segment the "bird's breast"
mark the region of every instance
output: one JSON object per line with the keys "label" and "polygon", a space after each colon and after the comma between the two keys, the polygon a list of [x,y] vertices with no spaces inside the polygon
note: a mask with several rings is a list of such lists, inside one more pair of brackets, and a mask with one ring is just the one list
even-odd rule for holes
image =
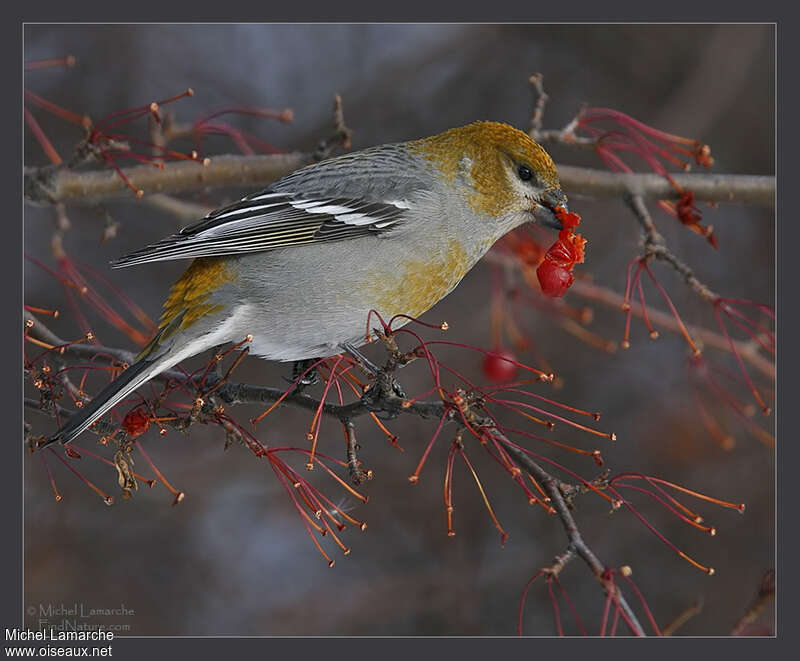
{"label": "bird's breast", "polygon": [[437,249],[423,254],[411,254],[398,260],[395,264],[387,265],[370,273],[364,287],[375,308],[385,315],[392,316],[401,314],[417,317],[432,307],[455,287],[474,264],[475,260],[456,239],[451,239]]}

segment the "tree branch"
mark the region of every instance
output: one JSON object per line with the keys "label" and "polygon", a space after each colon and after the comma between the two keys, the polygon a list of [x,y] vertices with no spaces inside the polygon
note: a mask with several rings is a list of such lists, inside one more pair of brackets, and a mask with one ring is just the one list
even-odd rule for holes
{"label": "tree branch", "polygon": [[[613,197],[628,193],[648,199],[678,199],[680,195],[669,181],[661,175],[650,173],[625,174],[559,164],[558,171],[563,188],[569,193],[601,197]],[[728,202],[773,208],[775,201],[775,178],[770,176],[735,175],[729,174],[672,174],[672,178],[681,189],[693,191],[696,201],[709,202]]]}
{"label": "tree branch", "polygon": [[[577,295],[589,300],[620,310],[625,297],[610,289],[583,279],[576,279],[570,290]],[[733,344],[741,357],[765,376],[771,379],[775,379],[775,366],[773,361],[761,355],[757,350],[758,346],[745,341],[733,340]],[[694,338],[700,341],[704,345],[725,352],[731,352],[731,345],[727,338],[716,332],[706,328],[694,325],[687,325],[687,329]],[[672,332],[679,333],[680,329],[675,319],[672,315],[648,305],[647,312],[649,319],[660,328],[664,328]],[[631,311],[637,318],[642,318],[643,314],[639,306],[632,306]]]}
{"label": "tree branch", "polygon": [[[670,174],[671,181],[661,174],[651,173],[645,174],[601,171],[559,164],[558,170],[561,183],[566,192],[601,197],[620,195],[633,195],[648,199],[666,200],[679,198],[682,190],[691,190],[697,201],[716,203],[721,202],[733,202],[775,208],[775,178],[770,176],[725,175],[715,174]],[[582,149],[595,150],[603,143],[603,137],[577,136],[582,110],[562,129],[542,129],[544,111],[549,98],[544,90],[542,73],[538,73],[528,78],[536,97],[529,135],[540,144],[556,143]]]}
{"label": "tree branch", "polygon": [[220,155],[202,162],[186,161],[163,163],[163,168],[142,165],[121,169],[129,184],[113,170],[108,169],[79,172],[63,164],[24,168],[24,196],[28,202],[43,204],[54,204],[62,202],[94,202],[132,195],[132,188],[147,195],[161,194],[157,204],[173,208],[184,214],[188,211],[187,207],[176,205],[175,201],[163,199],[166,194],[207,190],[212,188],[249,186],[262,187],[310,163],[328,158],[336,147],[350,149],[352,132],[345,124],[341,96],[337,94],[334,98],[332,134],[320,140],[315,150],[309,153],[296,151],[287,153],[254,156]]}
{"label": "tree branch", "polygon": [[[212,157],[208,165],[190,161],[166,163],[163,170],[143,165],[121,169],[134,188],[144,190],[145,196],[156,193],[167,194],[194,192],[223,187],[262,187],[314,161],[315,153],[291,152],[290,153],[253,156],[225,155]],[[75,171],[47,166],[43,167],[28,167],[24,169],[24,192],[26,201],[41,204],[70,203],[86,203],[119,198],[136,199],[127,184],[112,170]],[[676,199],[680,196],[665,178],[656,174],[625,174],[559,164],[558,169],[562,185],[568,193],[601,197],[612,197],[628,193],[652,199]],[[672,177],[679,186],[693,191],[696,200],[707,202],[732,202],[769,207],[774,206],[775,178],[766,176],[692,174],[677,174]]]}
{"label": "tree branch", "polygon": [[[390,356],[386,367],[379,371],[372,385],[358,401],[342,405],[324,403],[321,408],[322,413],[338,420],[345,426],[348,466],[352,477],[359,480],[370,479],[372,473],[361,471],[356,454],[357,444],[353,420],[369,413],[383,413],[395,416],[405,414],[427,419],[440,419],[449,412],[444,401],[409,401],[397,395],[391,387],[392,377],[390,372],[402,365]],[[476,426],[491,427],[493,436],[505,449],[521,469],[531,474],[543,485],[567,535],[570,550],[584,560],[606,591],[610,591],[622,610],[636,635],[644,635],[644,630],[620,591],[606,576],[606,568],[584,541],[561,491],[561,482],[508,440],[489,420],[476,420]],[[219,375],[207,374],[203,386],[228,404],[274,402],[284,396],[284,390],[241,383],[225,383],[217,385],[222,379]],[[29,312],[24,311],[25,318],[34,321],[29,333],[54,346],[63,346],[65,355],[70,354],[80,357],[97,356],[132,362],[133,354],[123,350],[88,344],[76,344],[68,345]],[[315,412],[320,406],[320,400],[302,393],[294,393],[285,397],[281,402]],[[154,378],[163,380],[174,379],[186,380],[186,375],[179,371],[169,370]],[[199,376],[192,384],[199,389],[201,380]],[[31,399],[26,405],[32,408],[38,408]],[[60,407],[59,413],[66,417],[68,412]]]}
{"label": "tree branch", "polygon": [[498,432],[494,430],[493,435],[498,441],[502,442],[505,449],[512,457],[519,467],[535,476],[541,483],[551,500],[551,504],[555,510],[564,528],[570,543],[570,547],[589,567],[607,591],[611,591],[619,606],[626,615],[635,635],[644,636],[645,632],[633,611],[618,588],[612,582],[605,579],[606,568],[584,541],[575,521],[565,501],[559,485],[559,481],[542,468],[526,454],[519,449]]}
{"label": "tree branch", "polygon": [[[589,301],[597,302],[620,311],[625,297],[611,289],[595,283],[588,279],[577,278],[570,289],[572,293]],[[733,345],[741,358],[771,380],[775,378],[775,363],[758,352],[759,344],[733,339]],[[728,353],[732,351],[731,344],[726,337],[710,329],[695,325],[685,326],[692,336],[706,346]],[[679,334],[680,328],[673,315],[656,308],[651,305],[646,305],[647,312],[649,319],[661,328]],[[518,260],[492,250],[484,259],[511,268],[517,269],[521,266]],[[643,313],[640,306],[631,306],[631,313],[638,318],[643,318]]]}
{"label": "tree branch", "polygon": [[[312,154],[301,152],[255,156],[222,155],[213,157],[207,166],[193,161],[182,161],[165,164],[163,170],[144,165],[135,166],[121,169],[134,188],[143,190],[145,194],[195,192],[217,187],[263,186],[313,161]],[[137,199],[128,186],[113,170],[99,170],[80,172],[66,169],[36,168],[24,168],[24,183],[25,199],[30,202],[45,204],[64,202],[94,202],[117,198]]]}
{"label": "tree branch", "polygon": [[692,269],[669,249],[663,237],[657,230],[641,195],[626,195],[625,200],[642,227],[644,236],[645,258],[654,258],[669,263],[684,279],[689,288],[705,300],[712,303],[720,297],[697,278]]}

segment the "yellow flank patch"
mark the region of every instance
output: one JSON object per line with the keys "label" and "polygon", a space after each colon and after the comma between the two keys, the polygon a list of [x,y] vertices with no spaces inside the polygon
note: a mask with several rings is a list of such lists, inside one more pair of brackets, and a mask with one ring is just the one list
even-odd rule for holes
{"label": "yellow flank patch", "polygon": [[432,307],[455,287],[469,269],[468,257],[462,245],[457,240],[450,240],[445,258],[441,260],[412,260],[399,264],[394,276],[387,278],[384,273],[370,278],[369,288],[376,308],[384,315],[392,316],[398,314],[406,314],[410,316],[419,316]]}
{"label": "yellow flank patch", "polygon": [[234,278],[222,258],[196,258],[189,267],[172,287],[169,295],[164,304],[159,326],[162,329],[169,325],[176,317],[183,313],[179,329],[182,330],[190,326],[204,316],[221,310],[223,306],[208,303],[211,293],[221,284],[232,281]]}
{"label": "yellow flank patch", "polygon": [[471,160],[471,174],[474,191],[469,202],[474,210],[496,217],[512,210],[519,197],[507,180],[508,165],[524,164],[537,174],[548,188],[559,188],[558,175],[553,161],[544,149],[524,132],[504,123],[481,121],[462,127],[452,129],[431,137],[409,143],[409,149],[437,165],[451,184],[461,171],[463,158]]}

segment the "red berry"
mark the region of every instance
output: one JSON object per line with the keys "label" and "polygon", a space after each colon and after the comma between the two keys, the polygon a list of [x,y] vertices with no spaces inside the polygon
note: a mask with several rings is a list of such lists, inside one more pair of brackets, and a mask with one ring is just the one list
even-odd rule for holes
{"label": "red berry", "polygon": [[141,408],[137,408],[127,414],[123,420],[122,425],[126,432],[129,438],[136,438],[142,435],[148,430],[150,423],[150,417]]}
{"label": "red berry", "polygon": [[571,268],[577,260],[577,255],[570,240],[572,236],[566,230],[562,230],[557,241],[549,248],[545,256],[545,261],[550,261],[564,268]]}
{"label": "red berry", "polygon": [[482,369],[487,378],[494,382],[509,382],[514,380],[517,374],[518,369],[516,364],[508,361],[515,361],[516,359],[512,353],[503,349],[497,349],[493,355],[487,355],[483,362]]}
{"label": "red berry", "polygon": [[537,269],[537,275],[543,294],[553,297],[562,297],[574,281],[574,277],[569,270],[549,260],[545,260]]}
{"label": "red berry", "polygon": [[556,217],[561,221],[563,227],[568,230],[580,224],[581,218],[579,215],[571,212],[567,212],[563,207],[559,206],[554,209]]}

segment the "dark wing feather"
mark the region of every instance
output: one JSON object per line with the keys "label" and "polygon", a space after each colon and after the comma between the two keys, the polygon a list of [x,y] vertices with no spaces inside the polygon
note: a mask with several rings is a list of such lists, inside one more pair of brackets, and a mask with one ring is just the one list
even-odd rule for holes
{"label": "dark wing feather", "polygon": [[268,190],[247,197],[233,204],[210,213],[202,220],[181,230],[173,235],[113,262],[114,267],[123,267],[157,261],[242,254],[317,242],[348,239],[369,234],[380,234],[402,222],[407,206],[402,202],[376,202],[344,197],[306,196]]}

